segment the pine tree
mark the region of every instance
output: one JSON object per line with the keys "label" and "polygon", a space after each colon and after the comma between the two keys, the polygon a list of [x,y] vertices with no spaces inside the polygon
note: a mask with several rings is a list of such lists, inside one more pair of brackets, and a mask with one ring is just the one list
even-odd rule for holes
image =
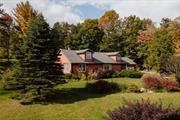
{"label": "pine tree", "polygon": [[23,44],[21,46],[16,55],[17,61],[18,59],[17,68],[16,79],[18,83],[24,86],[24,90],[27,92],[31,92],[35,95],[41,95],[43,91],[47,90],[55,85],[56,81],[62,80],[61,79],[61,75],[62,75],[60,63],[56,63],[57,54],[56,56],[57,51],[54,49],[56,45],[55,40],[54,42],[52,38],[51,40],[51,32],[48,24],[44,19],[42,15],[39,15],[33,19],[28,28],[26,33],[26,37]]}

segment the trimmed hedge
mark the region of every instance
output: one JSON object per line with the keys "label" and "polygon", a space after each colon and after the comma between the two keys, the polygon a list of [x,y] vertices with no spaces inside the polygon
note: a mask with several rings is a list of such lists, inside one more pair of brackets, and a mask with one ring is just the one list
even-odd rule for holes
{"label": "trimmed hedge", "polygon": [[141,78],[143,74],[143,73],[134,69],[128,69],[130,70],[125,70],[120,72],[119,75],[119,77],[123,77],[136,78]]}

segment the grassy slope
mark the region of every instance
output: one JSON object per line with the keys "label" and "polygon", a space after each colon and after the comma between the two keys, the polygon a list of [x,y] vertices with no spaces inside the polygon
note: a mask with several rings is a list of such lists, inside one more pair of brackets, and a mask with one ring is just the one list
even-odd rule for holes
{"label": "grassy slope", "polygon": [[[98,96],[100,95],[88,95],[83,93],[79,93],[78,90],[86,85],[86,81],[81,81],[79,82],[70,82],[70,83],[57,86],[57,88],[62,89],[67,89],[74,90],[69,92],[63,96],[64,100],[64,101],[60,100],[53,103],[51,103],[47,105],[42,105],[38,104],[25,106],[20,105],[18,102],[10,99],[7,97],[11,94],[7,92],[5,93],[7,94],[0,94],[0,120],[101,120],[105,114],[107,110],[115,108],[118,106],[123,104],[123,99],[130,100],[135,100],[144,98],[147,99],[149,98],[153,101],[158,101],[160,98],[166,107],[169,103],[173,103],[173,107],[180,107],[180,102],[178,101],[180,98],[180,94],[178,93],[145,93],[141,94],[131,93],[117,93],[106,95]],[[134,79],[120,78],[116,78],[114,79],[108,79],[114,81],[115,81],[119,83],[124,83],[129,84],[134,83],[140,86],[143,86],[140,80]]]}

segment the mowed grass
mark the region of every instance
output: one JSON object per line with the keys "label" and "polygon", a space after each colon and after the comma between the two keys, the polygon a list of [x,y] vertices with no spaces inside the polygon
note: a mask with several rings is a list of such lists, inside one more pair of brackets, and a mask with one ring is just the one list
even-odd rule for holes
{"label": "mowed grass", "polygon": [[[168,92],[160,93],[120,93],[122,92],[110,94],[107,95],[89,94],[83,91],[82,90],[85,85],[86,85],[87,81],[78,81],[74,81],[66,84],[56,86],[57,90],[58,89],[64,90],[60,100],[55,100],[46,105],[39,104],[29,105],[24,106],[19,104],[18,101],[10,99],[9,96],[13,93],[11,92],[6,92],[6,94],[0,94],[0,120],[102,120],[108,110],[111,110],[115,108],[124,104],[124,100],[128,100],[133,101],[144,99],[149,99],[152,101],[156,101],[158,102],[161,98],[161,100],[165,108],[166,107],[170,104],[172,104],[173,105],[171,106],[176,108],[180,107],[180,93],[176,92],[177,93],[166,93]],[[142,81],[138,79],[122,78],[114,78],[112,79],[107,79],[107,80],[116,82],[120,84],[135,84],[141,87],[143,86]],[[89,82],[94,82],[92,81],[88,81]]]}

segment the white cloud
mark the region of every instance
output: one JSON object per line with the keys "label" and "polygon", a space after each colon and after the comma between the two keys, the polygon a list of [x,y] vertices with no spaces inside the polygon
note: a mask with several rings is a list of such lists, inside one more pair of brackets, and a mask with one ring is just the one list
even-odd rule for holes
{"label": "white cloud", "polygon": [[149,18],[156,22],[160,22],[162,18],[167,17],[172,19],[178,16],[180,16],[180,1],[178,0],[76,0],[78,1],[72,0],[68,0],[64,2],[64,4],[74,6],[86,4],[90,4],[100,9],[104,9],[106,10],[113,9],[117,11],[120,15],[120,17],[123,17],[131,15],[136,15],[142,18]]}
{"label": "white cloud", "polygon": [[[73,10],[73,8],[72,7],[63,5],[64,4],[57,4],[56,1],[48,0],[29,0],[31,5],[32,5],[34,9],[39,10],[37,11],[42,12],[45,17],[50,24],[53,25],[53,23],[57,22],[58,21],[65,21],[71,23],[77,23],[81,21],[82,21],[78,12],[79,11]],[[2,3],[4,4],[3,7],[8,13],[12,14],[13,7],[14,8],[15,8],[17,3],[19,3],[24,0],[3,0]]]}
{"label": "white cloud", "polygon": [[[136,15],[142,18],[149,18],[153,20],[154,21],[159,23],[162,18],[165,17],[172,18],[172,19],[178,16],[180,16],[180,1],[178,0],[29,0],[33,7],[39,11],[41,11],[44,15],[47,20],[51,25],[55,22],[60,21],[65,21],[71,23],[77,23],[82,21],[84,20],[80,18],[84,15],[82,13],[79,9],[78,11],[78,6],[81,6],[87,4],[94,6],[105,11],[110,9],[114,9],[115,10],[119,13],[120,17],[123,17],[131,15]],[[16,4],[23,0],[1,0],[3,4],[4,2],[4,7],[8,12],[12,11],[12,8],[15,8]]]}
{"label": "white cloud", "polygon": [[130,14],[136,15],[142,18],[149,18],[158,23],[160,22],[162,18],[167,17],[172,19],[180,15],[180,1],[176,0],[163,0],[165,1],[159,0],[154,0],[148,1],[140,0],[138,1],[134,0],[132,1],[122,1],[121,4],[114,4],[110,6],[110,9],[113,9],[117,11],[120,15],[121,16],[127,16],[132,15]]}

